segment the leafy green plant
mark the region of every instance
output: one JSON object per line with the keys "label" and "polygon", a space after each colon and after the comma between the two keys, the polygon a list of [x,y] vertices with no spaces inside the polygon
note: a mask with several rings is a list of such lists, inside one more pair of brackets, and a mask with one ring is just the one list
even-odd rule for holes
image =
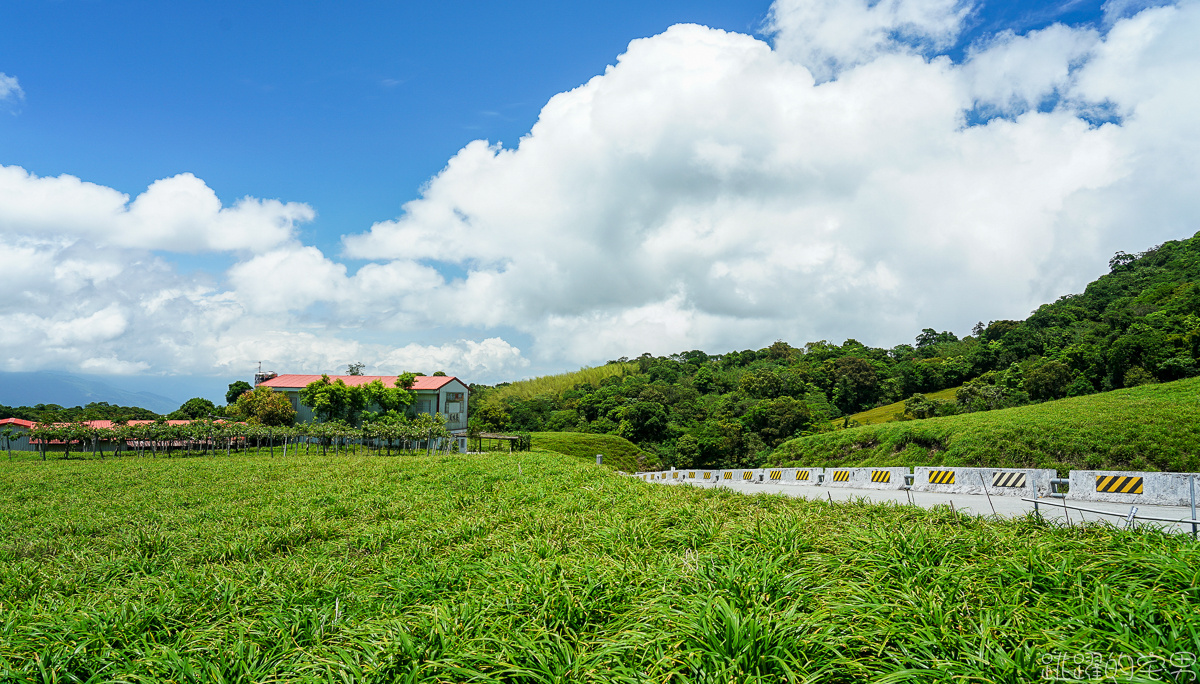
{"label": "leafy green plant", "polygon": [[[1200,643],[1200,610],[1193,598],[1200,547],[1186,536],[1092,524],[1058,528],[1035,517],[1007,520],[968,517],[950,510],[851,502],[840,504],[716,490],[652,485],[549,451],[458,456],[415,449],[398,458],[351,442],[323,452],[250,450],[219,457],[13,461],[0,475],[0,681],[32,681],[701,682],[1035,681],[1056,658],[1092,653],[1137,656],[1121,677],[1146,680],[1173,654],[1194,653]],[[362,432],[333,425],[326,439],[349,442]]]}

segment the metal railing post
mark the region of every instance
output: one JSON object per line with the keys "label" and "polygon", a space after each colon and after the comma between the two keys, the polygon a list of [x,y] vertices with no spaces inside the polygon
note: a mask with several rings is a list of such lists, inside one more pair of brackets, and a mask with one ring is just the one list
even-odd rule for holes
{"label": "metal railing post", "polygon": [[1191,511],[1193,539],[1197,540],[1197,523],[1194,521],[1197,519],[1196,512],[1195,481],[1195,477],[1193,474],[1189,479]]}

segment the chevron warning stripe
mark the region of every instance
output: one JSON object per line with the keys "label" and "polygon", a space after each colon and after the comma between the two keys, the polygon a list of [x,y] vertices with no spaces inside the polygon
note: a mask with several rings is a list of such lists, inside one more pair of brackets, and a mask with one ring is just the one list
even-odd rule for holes
{"label": "chevron warning stripe", "polygon": [[1143,478],[1132,476],[1096,476],[1096,492],[1110,493],[1143,494]]}
{"label": "chevron warning stripe", "polygon": [[742,478],[742,479],[747,480],[751,480],[753,475],[753,471],[743,471]]}
{"label": "chevron warning stripe", "polygon": [[890,471],[878,470],[873,470],[872,472],[871,481],[879,483],[890,483]]}
{"label": "chevron warning stripe", "polygon": [[675,472],[672,472],[671,475],[672,475],[672,479],[678,479],[679,473]]}
{"label": "chevron warning stripe", "polygon": [[931,484],[955,484],[955,472],[950,470],[929,470],[928,483]]}
{"label": "chevron warning stripe", "polygon": [[850,474],[848,470],[838,470],[834,472],[833,481],[849,481],[849,476]]}
{"label": "chevron warning stripe", "polygon": [[782,470],[771,470],[769,475],[769,479],[774,480],[780,480],[782,477]]}
{"label": "chevron warning stripe", "polygon": [[723,479],[732,479],[732,472],[724,472],[723,477]]}
{"label": "chevron warning stripe", "polygon": [[1026,474],[1019,472],[997,472],[993,474],[992,483],[992,487],[1003,487],[1020,488],[1026,486]]}
{"label": "chevron warning stripe", "polygon": [[702,474],[703,479],[709,479],[711,473],[708,471],[704,471]]}
{"label": "chevron warning stripe", "polygon": [[695,479],[696,475],[697,474],[693,471],[689,471],[688,474],[688,478],[691,479]]}
{"label": "chevron warning stripe", "polygon": [[809,472],[811,471],[805,470],[797,470],[796,473],[796,480],[801,481],[805,481],[809,480]]}

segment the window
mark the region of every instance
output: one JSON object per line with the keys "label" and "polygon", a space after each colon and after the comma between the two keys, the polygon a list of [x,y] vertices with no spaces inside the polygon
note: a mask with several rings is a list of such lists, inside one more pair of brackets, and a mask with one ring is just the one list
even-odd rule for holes
{"label": "window", "polygon": [[461,402],[464,397],[464,393],[460,392],[450,392],[446,394],[446,400],[449,402]]}

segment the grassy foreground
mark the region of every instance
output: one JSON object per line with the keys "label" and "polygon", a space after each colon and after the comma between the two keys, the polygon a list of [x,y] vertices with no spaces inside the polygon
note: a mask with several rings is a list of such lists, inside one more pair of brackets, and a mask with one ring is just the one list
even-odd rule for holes
{"label": "grassy foreground", "polygon": [[[604,454],[603,465],[628,473],[655,469],[659,466],[657,456],[643,451],[627,439],[615,435],[565,432],[534,432],[532,436],[532,446],[536,449],[548,450],[583,459],[594,464],[596,454]],[[643,460],[639,464],[639,456]]]}
{"label": "grassy foreground", "polygon": [[1200,472],[1200,377],[1157,385],[1150,385],[1008,409],[946,417],[872,425],[797,439],[781,445],[771,456],[772,462],[812,466],[923,465],[1031,467],[1054,468],[1063,473],[1071,469],[1154,470],[1184,472]]}
{"label": "grassy foreground", "polygon": [[897,505],[841,504],[643,483],[554,454],[538,451],[516,455],[385,457],[313,456],[15,462],[0,473],[0,681],[173,682],[291,681],[420,682],[739,682],[1030,681],[1094,653],[1145,673],[1200,652],[1200,546],[1184,536],[1096,527],[1056,528],[1032,518],[1001,522]]}

